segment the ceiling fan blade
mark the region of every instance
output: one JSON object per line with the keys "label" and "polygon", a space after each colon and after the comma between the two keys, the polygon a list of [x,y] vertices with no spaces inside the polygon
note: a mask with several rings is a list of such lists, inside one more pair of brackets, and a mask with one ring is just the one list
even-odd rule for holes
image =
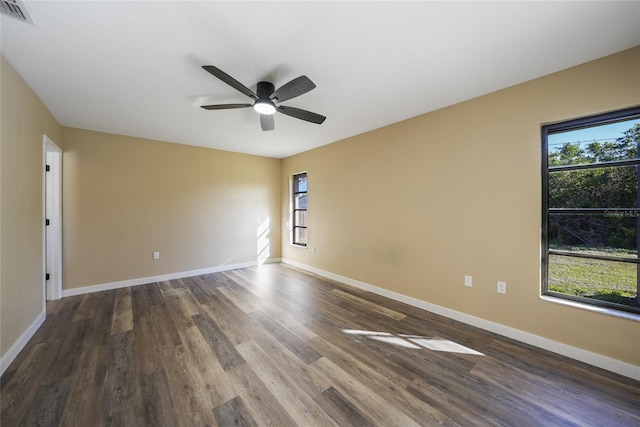
{"label": "ceiling fan blade", "polygon": [[273,115],[261,114],[260,117],[260,121],[261,127],[263,131],[267,131],[274,130],[275,128],[274,116]]}
{"label": "ceiling fan blade", "polygon": [[216,105],[209,105],[201,106],[201,108],[208,110],[217,110],[232,109],[243,108],[252,107],[252,104],[220,104]]}
{"label": "ceiling fan blade", "polygon": [[201,67],[216,77],[245,95],[254,99],[258,99],[257,95],[252,91],[241,83],[230,76],[221,70],[214,66],[208,65]]}
{"label": "ceiling fan blade", "polygon": [[318,124],[322,124],[326,118],[326,117],[319,114],[304,110],[292,107],[278,106],[276,108],[279,112],[292,117],[314,123]]}
{"label": "ceiling fan blade", "polygon": [[274,92],[271,97],[273,99],[277,99],[278,102],[282,102],[296,97],[308,92],[317,86],[307,77],[303,75],[285,84]]}

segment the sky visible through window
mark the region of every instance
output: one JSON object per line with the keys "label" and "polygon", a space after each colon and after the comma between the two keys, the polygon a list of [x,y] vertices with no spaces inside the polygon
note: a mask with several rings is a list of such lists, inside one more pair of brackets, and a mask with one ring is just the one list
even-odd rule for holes
{"label": "sky visible through window", "polygon": [[298,181],[297,190],[299,192],[306,192],[307,190],[307,177],[305,176],[303,177],[298,177]]}
{"label": "sky visible through window", "polygon": [[581,148],[585,148],[589,144],[596,141],[600,142],[613,141],[622,136],[625,131],[633,127],[635,124],[640,123],[640,119],[635,119],[606,125],[602,125],[566,132],[562,132],[548,135],[548,149],[549,153],[559,150],[565,142],[570,142],[575,143],[580,142]]}

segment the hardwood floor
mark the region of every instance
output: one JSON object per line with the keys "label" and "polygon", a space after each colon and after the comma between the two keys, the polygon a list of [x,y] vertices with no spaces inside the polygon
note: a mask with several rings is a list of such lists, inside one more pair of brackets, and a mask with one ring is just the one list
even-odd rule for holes
{"label": "hardwood floor", "polygon": [[256,267],[67,298],[47,304],[47,320],[2,376],[0,425],[131,426],[329,426],[496,425],[505,426],[552,425],[640,426],[640,383],[354,288],[328,281],[279,264]]}

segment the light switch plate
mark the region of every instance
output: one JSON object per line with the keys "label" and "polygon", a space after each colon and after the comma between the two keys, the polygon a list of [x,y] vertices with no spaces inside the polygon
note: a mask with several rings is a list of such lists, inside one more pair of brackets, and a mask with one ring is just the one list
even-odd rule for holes
{"label": "light switch plate", "polygon": [[506,282],[497,281],[497,292],[501,294],[506,294]]}

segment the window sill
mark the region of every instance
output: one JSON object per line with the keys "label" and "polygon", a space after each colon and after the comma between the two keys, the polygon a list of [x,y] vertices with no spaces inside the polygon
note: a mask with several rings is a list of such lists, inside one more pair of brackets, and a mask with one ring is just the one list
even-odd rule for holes
{"label": "window sill", "polygon": [[614,309],[596,306],[568,300],[551,296],[541,295],[540,298],[541,300],[557,304],[568,306],[611,316],[625,319],[640,322],[640,314],[632,313]]}

